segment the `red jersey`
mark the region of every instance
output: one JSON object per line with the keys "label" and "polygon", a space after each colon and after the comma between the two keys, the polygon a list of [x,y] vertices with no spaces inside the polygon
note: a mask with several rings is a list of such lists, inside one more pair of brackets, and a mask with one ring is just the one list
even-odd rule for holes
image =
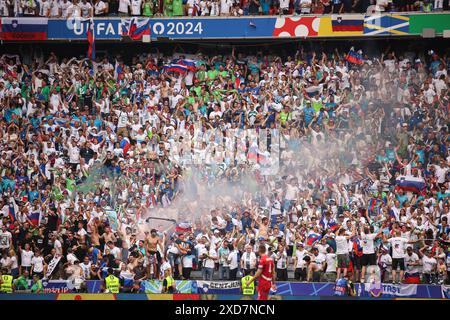
{"label": "red jersey", "polygon": [[264,280],[268,281],[272,281],[274,269],[275,267],[273,259],[265,254],[260,257],[258,268],[262,268],[262,272],[261,276]]}

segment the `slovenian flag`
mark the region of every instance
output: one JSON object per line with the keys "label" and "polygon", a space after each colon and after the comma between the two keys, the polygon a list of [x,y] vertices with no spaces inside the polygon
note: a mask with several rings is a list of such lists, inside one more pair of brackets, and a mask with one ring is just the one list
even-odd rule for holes
{"label": "slovenian flag", "polygon": [[3,40],[30,41],[43,40],[47,40],[48,20],[47,18],[20,18],[16,17],[12,18],[3,17],[1,20],[1,26],[0,39]]}
{"label": "slovenian flag", "polygon": [[322,237],[321,235],[313,232],[314,233],[309,234],[307,238],[307,244],[308,246],[312,246],[315,242],[319,241]]}
{"label": "slovenian flag", "polygon": [[163,66],[163,68],[166,72],[170,72],[185,73],[189,71],[188,67],[185,66],[180,64],[175,64],[171,63],[171,64]]}
{"label": "slovenian flag", "polygon": [[88,57],[91,61],[94,60],[95,60],[95,35],[94,22],[93,18],[90,18],[88,22],[87,33],[87,40],[89,44],[88,53]]}
{"label": "slovenian flag", "polygon": [[123,63],[119,63],[116,59],[114,73],[114,77],[117,81],[118,78],[119,80],[123,78],[124,67]]}
{"label": "slovenian flag", "polygon": [[420,275],[417,271],[417,273],[405,273],[404,276],[404,283],[411,284],[419,284],[421,283],[420,279]]}
{"label": "slovenian flag", "polygon": [[347,14],[345,15],[332,15],[332,31],[335,32],[360,32],[362,33],[364,29],[364,20],[363,16],[359,15],[352,15]]}
{"label": "slovenian flag", "polygon": [[360,65],[364,64],[364,60],[360,51],[356,52],[355,53],[353,46],[348,53],[345,59],[349,62],[355,64]]}
{"label": "slovenian flag", "polygon": [[129,139],[125,137],[121,140],[120,144],[120,148],[122,148],[124,156],[125,155],[126,155],[131,145]]}
{"label": "slovenian flag", "polygon": [[415,177],[411,175],[403,175],[405,176],[401,176],[397,177],[396,182],[396,188],[408,192],[408,191],[419,194],[423,194],[426,193],[426,183],[424,179],[420,177]]}
{"label": "slovenian flag", "polygon": [[40,212],[38,211],[34,211],[36,212],[31,212],[28,216],[28,218],[33,225],[35,226],[39,226],[41,218]]}
{"label": "slovenian flag", "polygon": [[9,204],[9,215],[11,222],[15,222],[16,220],[16,213],[17,213],[19,209],[14,200],[13,202]]}
{"label": "slovenian flag", "polygon": [[196,70],[196,62],[194,60],[188,59],[180,59],[176,61],[172,61],[176,64],[184,66],[190,71],[195,72]]}
{"label": "slovenian flag", "polygon": [[143,36],[146,35],[150,36],[151,32],[150,26],[151,27],[149,18],[126,18],[121,20],[122,32],[122,36],[127,36],[134,40],[142,40]]}
{"label": "slovenian flag", "polygon": [[187,222],[179,222],[181,223],[177,223],[175,230],[176,233],[181,233],[190,232],[192,227],[191,223]]}

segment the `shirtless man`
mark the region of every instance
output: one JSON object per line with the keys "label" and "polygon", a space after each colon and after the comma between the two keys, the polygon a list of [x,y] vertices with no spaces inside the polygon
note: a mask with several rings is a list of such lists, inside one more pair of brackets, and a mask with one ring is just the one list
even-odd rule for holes
{"label": "shirtless man", "polygon": [[159,274],[159,266],[161,263],[161,256],[160,251],[163,252],[163,249],[160,237],[157,234],[157,230],[155,229],[150,230],[150,234],[146,236],[145,243],[145,247],[148,255],[153,257],[156,255],[156,262],[154,258],[153,261],[153,269],[158,278]]}

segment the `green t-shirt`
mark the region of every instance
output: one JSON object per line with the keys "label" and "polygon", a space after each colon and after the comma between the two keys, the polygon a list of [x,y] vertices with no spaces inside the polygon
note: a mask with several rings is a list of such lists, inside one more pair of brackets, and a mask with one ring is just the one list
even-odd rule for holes
{"label": "green t-shirt", "polygon": [[183,1],[181,0],[173,0],[173,16],[183,16]]}
{"label": "green t-shirt", "polygon": [[150,2],[146,2],[145,4],[144,2],[143,12],[143,16],[148,16],[146,17],[153,16],[152,8]]}
{"label": "green t-shirt", "polygon": [[33,284],[31,288],[31,292],[33,293],[39,291],[37,290],[43,291],[43,287],[42,282],[40,279],[39,281]]}
{"label": "green t-shirt", "polygon": [[28,290],[28,283],[25,277],[24,276],[20,276],[20,277],[16,279],[15,283],[16,289],[21,290]]}
{"label": "green t-shirt", "polygon": [[207,73],[209,81],[210,80],[215,80],[218,75],[218,71],[213,69],[214,70],[209,70]]}

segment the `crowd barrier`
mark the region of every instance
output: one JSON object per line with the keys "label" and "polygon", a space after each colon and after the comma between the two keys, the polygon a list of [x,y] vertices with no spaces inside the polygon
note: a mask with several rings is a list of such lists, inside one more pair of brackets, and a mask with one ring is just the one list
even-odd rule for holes
{"label": "crowd barrier", "polygon": [[[258,39],[299,38],[380,37],[422,36],[424,30],[432,29],[436,36],[450,37],[450,13],[399,13],[397,14],[376,14],[369,16],[361,14],[326,15],[317,16],[313,15],[292,16],[224,17],[164,18],[94,18],[95,40],[121,41],[125,39],[148,42],[172,39],[176,40],[203,39]],[[73,18],[68,19],[26,18],[1,18],[0,39],[6,41],[77,41],[86,41],[87,33],[88,19]]]}
{"label": "crowd barrier", "polygon": [[[176,281],[177,293],[171,299],[198,299],[201,296],[219,295],[223,299],[240,295],[240,281],[212,281],[190,280],[180,280]],[[380,294],[376,294],[380,298],[403,298],[450,299],[450,285],[400,284],[396,284],[384,283]],[[277,291],[272,293],[276,297],[282,297],[286,299],[305,297],[312,299],[316,299],[329,297],[333,297],[334,293],[334,283],[313,283],[291,282],[277,282]],[[46,294],[54,295],[63,294],[61,297],[66,297],[70,299],[76,295],[72,282],[67,280],[51,280],[49,281],[43,281],[44,295],[20,293],[14,294],[17,298],[24,299],[35,296],[35,299],[45,299]],[[143,299],[142,297],[132,298],[134,296],[143,296],[147,295],[151,300],[167,297],[167,295],[160,295],[162,282],[157,280],[149,280],[142,283],[141,289],[144,294],[127,294],[128,299]],[[103,296],[113,299],[113,295],[101,294],[101,286],[102,282],[98,280],[91,280],[86,282],[88,293],[97,299],[102,299]],[[368,285],[356,283],[355,288],[356,296],[360,298],[370,298],[374,296]],[[5,298],[6,295],[0,295],[0,300]]]}

